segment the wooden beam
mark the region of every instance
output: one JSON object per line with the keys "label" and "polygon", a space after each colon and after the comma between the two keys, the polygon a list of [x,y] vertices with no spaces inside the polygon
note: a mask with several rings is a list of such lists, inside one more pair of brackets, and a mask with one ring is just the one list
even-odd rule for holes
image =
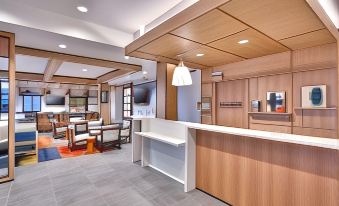
{"label": "wooden beam", "polygon": [[158,38],[187,23],[216,8],[230,1],[231,0],[201,0],[199,1],[183,11],[174,16],[145,34],[134,41],[125,48],[125,54],[129,56],[134,56],[129,54],[133,53],[132,52],[137,50],[141,47],[150,42]]}
{"label": "wooden beam", "polygon": [[98,84],[107,82],[107,81],[123,77],[124,76],[134,73],[133,71],[116,70],[106,74],[99,77],[98,78],[97,82]]}
{"label": "wooden beam", "polygon": [[339,32],[338,30],[323,8],[319,2],[318,0],[306,0],[306,1],[324,24],[326,27],[337,40],[338,42],[339,40]]}
{"label": "wooden beam", "polygon": [[65,83],[79,84],[92,85],[96,84],[97,80],[96,79],[92,79],[80,78],[74,77],[58,76],[53,76],[50,82]]}
{"label": "wooden beam", "polygon": [[141,71],[142,69],[141,65],[130,64],[112,61],[79,56],[73,55],[54,52],[42,50],[16,46],[16,54],[19,54],[33,56],[52,59],[59,60],[66,62],[69,62],[83,64],[95,66],[102,67],[117,69],[129,71]]}
{"label": "wooden beam", "polygon": [[49,82],[60,67],[62,65],[63,61],[56,59],[49,59],[49,60],[44,72],[44,76],[43,80],[46,82]]}

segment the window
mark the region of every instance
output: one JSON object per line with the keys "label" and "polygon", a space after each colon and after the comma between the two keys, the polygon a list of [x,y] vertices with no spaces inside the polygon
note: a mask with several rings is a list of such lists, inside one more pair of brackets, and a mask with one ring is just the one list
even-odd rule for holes
{"label": "window", "polygon": [[124,118],[129,117],[132,115],[132,84],[128,84],[123,86],[123,116]]}
{"label": "window", "polygon": [[0,87],[1,91],[0,100],[0,112],[3,113],[8,113],[8,112],[9,104],[8,106],[9,100],[8,102],[9,94],[9,85],[8,81],[0,81]]}
{"label": "window", "polygon": [[41,110],[41,96],[23,96],[23,112],[40,112]]}

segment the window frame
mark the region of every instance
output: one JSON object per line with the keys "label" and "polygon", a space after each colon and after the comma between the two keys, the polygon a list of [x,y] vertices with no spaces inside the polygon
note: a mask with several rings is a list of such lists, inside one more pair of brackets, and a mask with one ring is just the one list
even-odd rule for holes
{"label": "window frame", "polygon": [[[23,95],[22,98],[23,96],[23,100],[22,109],[23,107],[22,111],[26,113],[27,111],[27,113],[32,112],[41,112],[41,96],[37,95]],[[33,97],[39,97],[39,103],[40,101],[39,107],[40,105],[39,110],[40,111],[34,111],[33,108]],[[25,110],[25,97],[30,97],[31,99],[32,104],[31,105],[31,110],[29,111]]]}
{"label": "window frame", "polygon": [[[123,119],[130,118],[133,114],[133,85],[134,84],[131,83],[123,85],[122,100],[122,115]],[[130,89],[130,95],[125,95],[125,90],[128,90],[126,89]],[[129,108],[130,109],[125,109],[125,105],[130,105]],[[129,99],[129,102],[125,102],[125,97]],[[125,116],[125,112],[129,112],[129,116]]]}
{"label": "window frame", "polygon": [[[7,110],[8,111],[3,111],[1,105],[3,104],[1,103],[3,99],[2,100],[3,93],[2,95],[2,84],[3,82],[7,82],[8,85],[9,83],[9,81],[7,80],[0,80],[0,114],[4,113],[5,115],[7,112],[7,115],[9,111]],[[3,94],[6,95],[8,96],[7,100],[8,102],[7,106],[8,104],[8,108],[9,106],[9,90],[7,94]]]}

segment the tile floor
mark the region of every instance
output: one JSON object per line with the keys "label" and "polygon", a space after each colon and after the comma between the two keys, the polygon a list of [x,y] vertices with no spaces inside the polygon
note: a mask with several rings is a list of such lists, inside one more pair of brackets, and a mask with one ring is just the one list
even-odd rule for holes
{"label": "tile floor", "polygon": [[166,205],[181,206],[225,206],[227,205],[215,199],[200,191],[196,190],[186,193],[183,192],[183,185],[168,177],[150,168],[141,168],[139,165],[131,163],[131,144],[123,145],[122,150],[116,150],[100,154],[89,155],[72,158],[62,159],[45,162],[34,165],[20,167],[16,168],[16,179],[12,182],[0,184],[0,206],[95,206],[147,206],[151,205],[158,206],[168,206]]}

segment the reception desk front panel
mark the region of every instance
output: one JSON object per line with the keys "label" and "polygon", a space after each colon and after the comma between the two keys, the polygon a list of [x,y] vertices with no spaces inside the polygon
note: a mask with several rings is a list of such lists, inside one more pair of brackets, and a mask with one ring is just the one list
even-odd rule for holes
{"label": "reception desk front panel", "polygon": [[303,145],[259,139],[256,139],[228,134],[197,130],[196,139],[196,187],[232,205],[239,206],[287,206],[335,206],[339,205],[338,198],[338,190],[339,162],[338,150],[328,149]]}

